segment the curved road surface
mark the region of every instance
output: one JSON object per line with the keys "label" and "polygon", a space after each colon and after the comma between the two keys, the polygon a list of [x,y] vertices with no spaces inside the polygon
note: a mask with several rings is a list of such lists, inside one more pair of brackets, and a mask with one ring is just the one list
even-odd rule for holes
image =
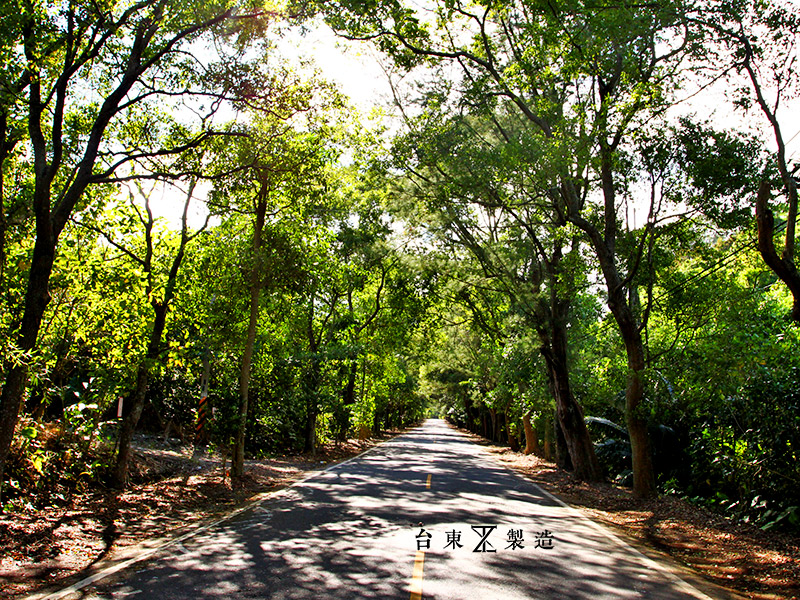
{"label": "curved road surface", "polygon": [[381,445],[360,456],[327,469],[194,536],[171,546],[131,570],[127,578],[97,583],[77,594],[82,598],[191,599],[353,600],[358,599],[514,600],[519,599],[672,599],[708,598],[520,476],[499,465],[467,437],[438,420],[428,420],[424,425]]}

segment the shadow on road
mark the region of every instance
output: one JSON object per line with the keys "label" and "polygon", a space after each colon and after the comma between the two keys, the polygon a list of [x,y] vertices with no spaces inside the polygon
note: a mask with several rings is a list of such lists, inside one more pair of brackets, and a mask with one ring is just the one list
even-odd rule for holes
{"label": "shadow on road", "polygon": [[[668,578],[642,564],[639,557],[545,495],[534,484],[486,459],[477,445],[440,421],[428,421],[424,427],[397,438],[357,458],[338,465],[210,529],[152,561],[126,581],[91,593],[96,597],[185,598],[195,600],[220,598],[319,599],[337,600],[409,598],[409,584],[421,529],[431,535],[425,558],[423,597],[440,599],[519,598],[655,598],[687,598]],[[498,526],[488,541],[495,552],[474,552],[480,537],[471,526]],[[506,548],[511,529],[524,532],[524,545],[518,548]],[[549,532],[552,547],[537,547],[536,537]],[[461,547],[447,543],[450,532],[460,534]]]}

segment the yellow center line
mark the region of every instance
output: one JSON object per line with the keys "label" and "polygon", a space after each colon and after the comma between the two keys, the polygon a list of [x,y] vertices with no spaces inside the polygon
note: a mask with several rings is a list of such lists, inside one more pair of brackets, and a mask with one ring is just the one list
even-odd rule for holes
{"label": "yellow center line", "polygon": [[[422,589],[423,571],[425,552],[419,549],[416,553],[412,574],[412,577],[410,587],[410,600],[421,600],[422,596]],[[431,486],[432,474],[427,474],[426,487],[429,490]]]}
{"label": "yellow center line", "polygon": [[421,600],[422,596],[422,589],[423,571],[425,552],[418,550],[416,553],[410,588],[410,600]]}

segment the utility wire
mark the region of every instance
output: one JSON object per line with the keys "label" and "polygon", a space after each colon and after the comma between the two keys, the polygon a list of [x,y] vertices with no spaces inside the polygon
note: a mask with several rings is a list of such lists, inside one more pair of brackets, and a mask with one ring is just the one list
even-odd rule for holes
{"label": "utility wire", "polygon": [[[757,247],[757,240],[750,240],[727,254],[702,270],[669,289],[664,291],[652,299],[655,302],[661,300],[688,286],[692,281],[705,279],[715,272],[723,268],[737,256],[746,251]],[[587,334],[576,339],[579,342],[594,337],[598,334],[615,325],[615,320],[604,323],[598,330],[591,334]],[[786,228],[786,221],[777,226],[774,233],[778,233]]]}
{"label": "utility wire", "polygon": [[[658,295],[654,300],[659,300],[685,287],[690,283],[697,279],[705,279],[711,274],[721,269],[735,257],[747,250],[757,247],[757,240],[750,240],[721,258],[716,262],[671,288]],[[786,228],[786,221],[775,228],[774,233],[778,233]]]}

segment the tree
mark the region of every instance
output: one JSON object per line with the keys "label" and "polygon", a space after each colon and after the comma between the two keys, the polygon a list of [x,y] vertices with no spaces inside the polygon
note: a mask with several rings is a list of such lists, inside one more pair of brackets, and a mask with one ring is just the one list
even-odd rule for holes
{"label": "tree", "polygon": [[695,232],[684,231],[685,244],[675,248],[675,256],[658,282],[655,307],[648,331],[648,352],[662,357],[648,394],[667,444],[655,454],[663,481],[679,492],[700,497],[731,516],[739,516],[766,527],[779,516],[786,525],[798,498],[796,449],[799,443],[797,423],[797,328],[787,330],[784,316],[788,293],[774,274],[766,267],[753,243],[751,230],[709,242],[700,226]]}
{"label": "tree", "polygon": [[343,264],[342,284],[346,307],[342,325],[346,338],[344,378],[341,394],[341,407],[337,416],[337,435],[340,440],[345,439],[350,425],[357,399],[356,386],[359,368],[366,359],[365,350],[369,338],[376,342],[377,331],[381,326],[381,313],[385,311],[386,286],[399,258],[385,244],[390,230],[384,220],[384,212],[377,200],[386,185],[373,181],[368,181],[366,175],[350,169],[351,173],[343,172],[344,177],[340,184],[346,197],[344,201],[348,208],[338,220],[335,250],[335,255]]}
{"label": "tree", "polygon": [[[786,285],[794,299],[789,319],[800,324],[800,275],[796,262],[796,237],[798,210],[798,197],[796,175],[799,165],[792,165],[787,154],[787,144],[780,117],[785,101],[797,97],[796,51],[800,26],[800,14],[794,5],[774,2],[725,3],[699,13],[695,18],[717,43],[720,62],[724,69],[746,79],[743,86],[731,76],[735,85],[733,99],[734,105],[749,112],[754,105],[766,120],[775,144],[769,166],[764,172],[755,197],[756,220],[758,231],[758,248],[765,263]],[[783,229],[782,248],[775,248],[775,238]],[[777,185],[783,200],[773,199],[773,190]],[[776,224],[776,211],[784,217],[780,225]]]}
{"label": "tree", "polygon": [[106,229],[99,229],[94,225],[87,225],[102,235],[113,246],[140,268],[145,278],[143,293],[152,310],[152,316],[146,350],[137,367],[134,387],[128,398],[128,413],[122,423],[118,437],[116,466],[114,470],[113,481],[119,488],[127,484],[131,441],[145,404],[146,395],[153,371],[162,357],[163,347],[163,338],[167,323],[167,315],[174,299],[179,274],[188,244],[204,230],[209,220],[197,231],[190,233],[187,223],[187,217],[197,182],[194,178],[187,182],[181,220],[181,226],[177,246],[171,258],[163,266],[158,264],[157,245],[154,228],[155,222],[151,206],[152,187],[148,192],[137,182],[139,194],[143,201],[143,211],[137,205],[132,192],[130,196],[130,205],[142,230],[144,245],[141,253],[115,240]]}
{"label": "tree", "polygon": [[[240,195],[249,196],[247,212],[253,217],[252,232],[251,262],[248,266],[249,312],[247,332],[242,358],[239,385],[240,389],[239,422],[234,444],[232,477],[239,478],[243,473],[245,433],[248,413],[250,376],[259,318],[261,293],[264,288],[286,277],[287,273],[281,273],[276,248],[265,248],[265,232],[270,219],[309,219],[311,207],[317,204],[324,191],[324,172],[332,157],[329,143],[330,132],[324,114],[313,114],[327,106],[336,106],[337,98],[327,86],[315,91],[312,85],[296,85],[291,98],[274,109],[273,114],[256,120],[242,149],[239,164],[246,165],[243,179],[238,179],[234,185]],[[327,98],[315,98],[314,91],[332,94]],[[276,261],[270,265],[267,257],[271,257]]]}
{"label": "tree", "polygon": [[[48,287],[59,239],[68,220],[92,187],[114,183],[128,166],[155,156],[177,156],[214,135],[210,118],[224,100],[237,92],[219,86],[218,68],[199,59],[191,52],[205,39],[218,35],[234,42],[216,46],[237,53],[252,40],[247,32],[267,21],[267,13],[258,9],[244,13],[228,2],[174,2],[170,0],[142,0],[133,4],[118,2],[49,5],[28,0],[4,4],[14,17],[2,30],[3,59],[11,65],[3,91],[3,127],[15,126],[4,131],[3,152],[24,139],[18,124],[24,122],[31,160],[28,170],[32,183],[31,203],[36,236],[30,259],[22,317],[13,334],[18,349],[23,355],[35,349],[42,318],[49,299]],[[4,379],[0,396],[0,482],[29,373],[25,362],[5,356],[2,370]],[[198,107],[199,129],[173,128],[168,136],[160,137],[157,120],[151,119],[160,103],[178,105],[204,94],[215,101]],[[148,116],[151,122],[137,128]]]}
{"label": "tree", "polygon": [[[477,101],[457,106],[441,105],[440,95],[434,94],[433,106],[423,118],[411,125],[413,132],[400,142],[401,152],[397,166],[407,169],[414,184],[413,193],[423,205],[416,219],[451,243],[457,243],[469,251],[478,264],[476,289],[492,284],[507,294],[511,312],[522,318],[537,334],[549,378],[549,386],[557,408],[557,418],[576,474],[580,479],[597,480],[602,476],[583,418],[583,412],[575,399],[569,377],[567,332],[571,299],[577,295],[580,282],[579,241],[574,234],[570,239],[566,218],[552,211],[549,195],[552,179],[540,165],[542,160],[514,113],[501,103],[481,104]],[[465,291],[465,300],[490,335],[497,330],[476,303],[469,300],[470,292]],[[460,113],[470,115],[449,117],[445,113]]]}
{"label": "tree", "polygon": [[[606,286],[608,305],[623,338],[628,358],[629,377],[626,389],[626,419],[633,449],[634,487],[637,496],[653,496],[656,490],[648,441],[644,397],[645,359],[635,277],[640,260],[627,261],[619,255],[620,211],[625,184],[623,153],[633,128],[663,110],[671,84],[683,58],[700,40],[696,30],[689,28],[681,6],[671,3],[613,6],[600,10],[588,3],[576,2],[561,7],[547,4],[503,2],[472,5],[460,2],[436,2],[427,20],[398,0],[375,3],[327,2],[319,6],[331,25],[348,38],[372,39],[406,68],[427,59],[434,62],[451,61],[461,70],[467,99],[504,98],[517,109],[549,159],[547,168],[554,179],[552,208],[579,229],[592,250]],[[649,247],[658,217],[655,205],[651,205],[646,226],[640,228],[636,257]],[[621,262],[632,270],[622,270]]]}

